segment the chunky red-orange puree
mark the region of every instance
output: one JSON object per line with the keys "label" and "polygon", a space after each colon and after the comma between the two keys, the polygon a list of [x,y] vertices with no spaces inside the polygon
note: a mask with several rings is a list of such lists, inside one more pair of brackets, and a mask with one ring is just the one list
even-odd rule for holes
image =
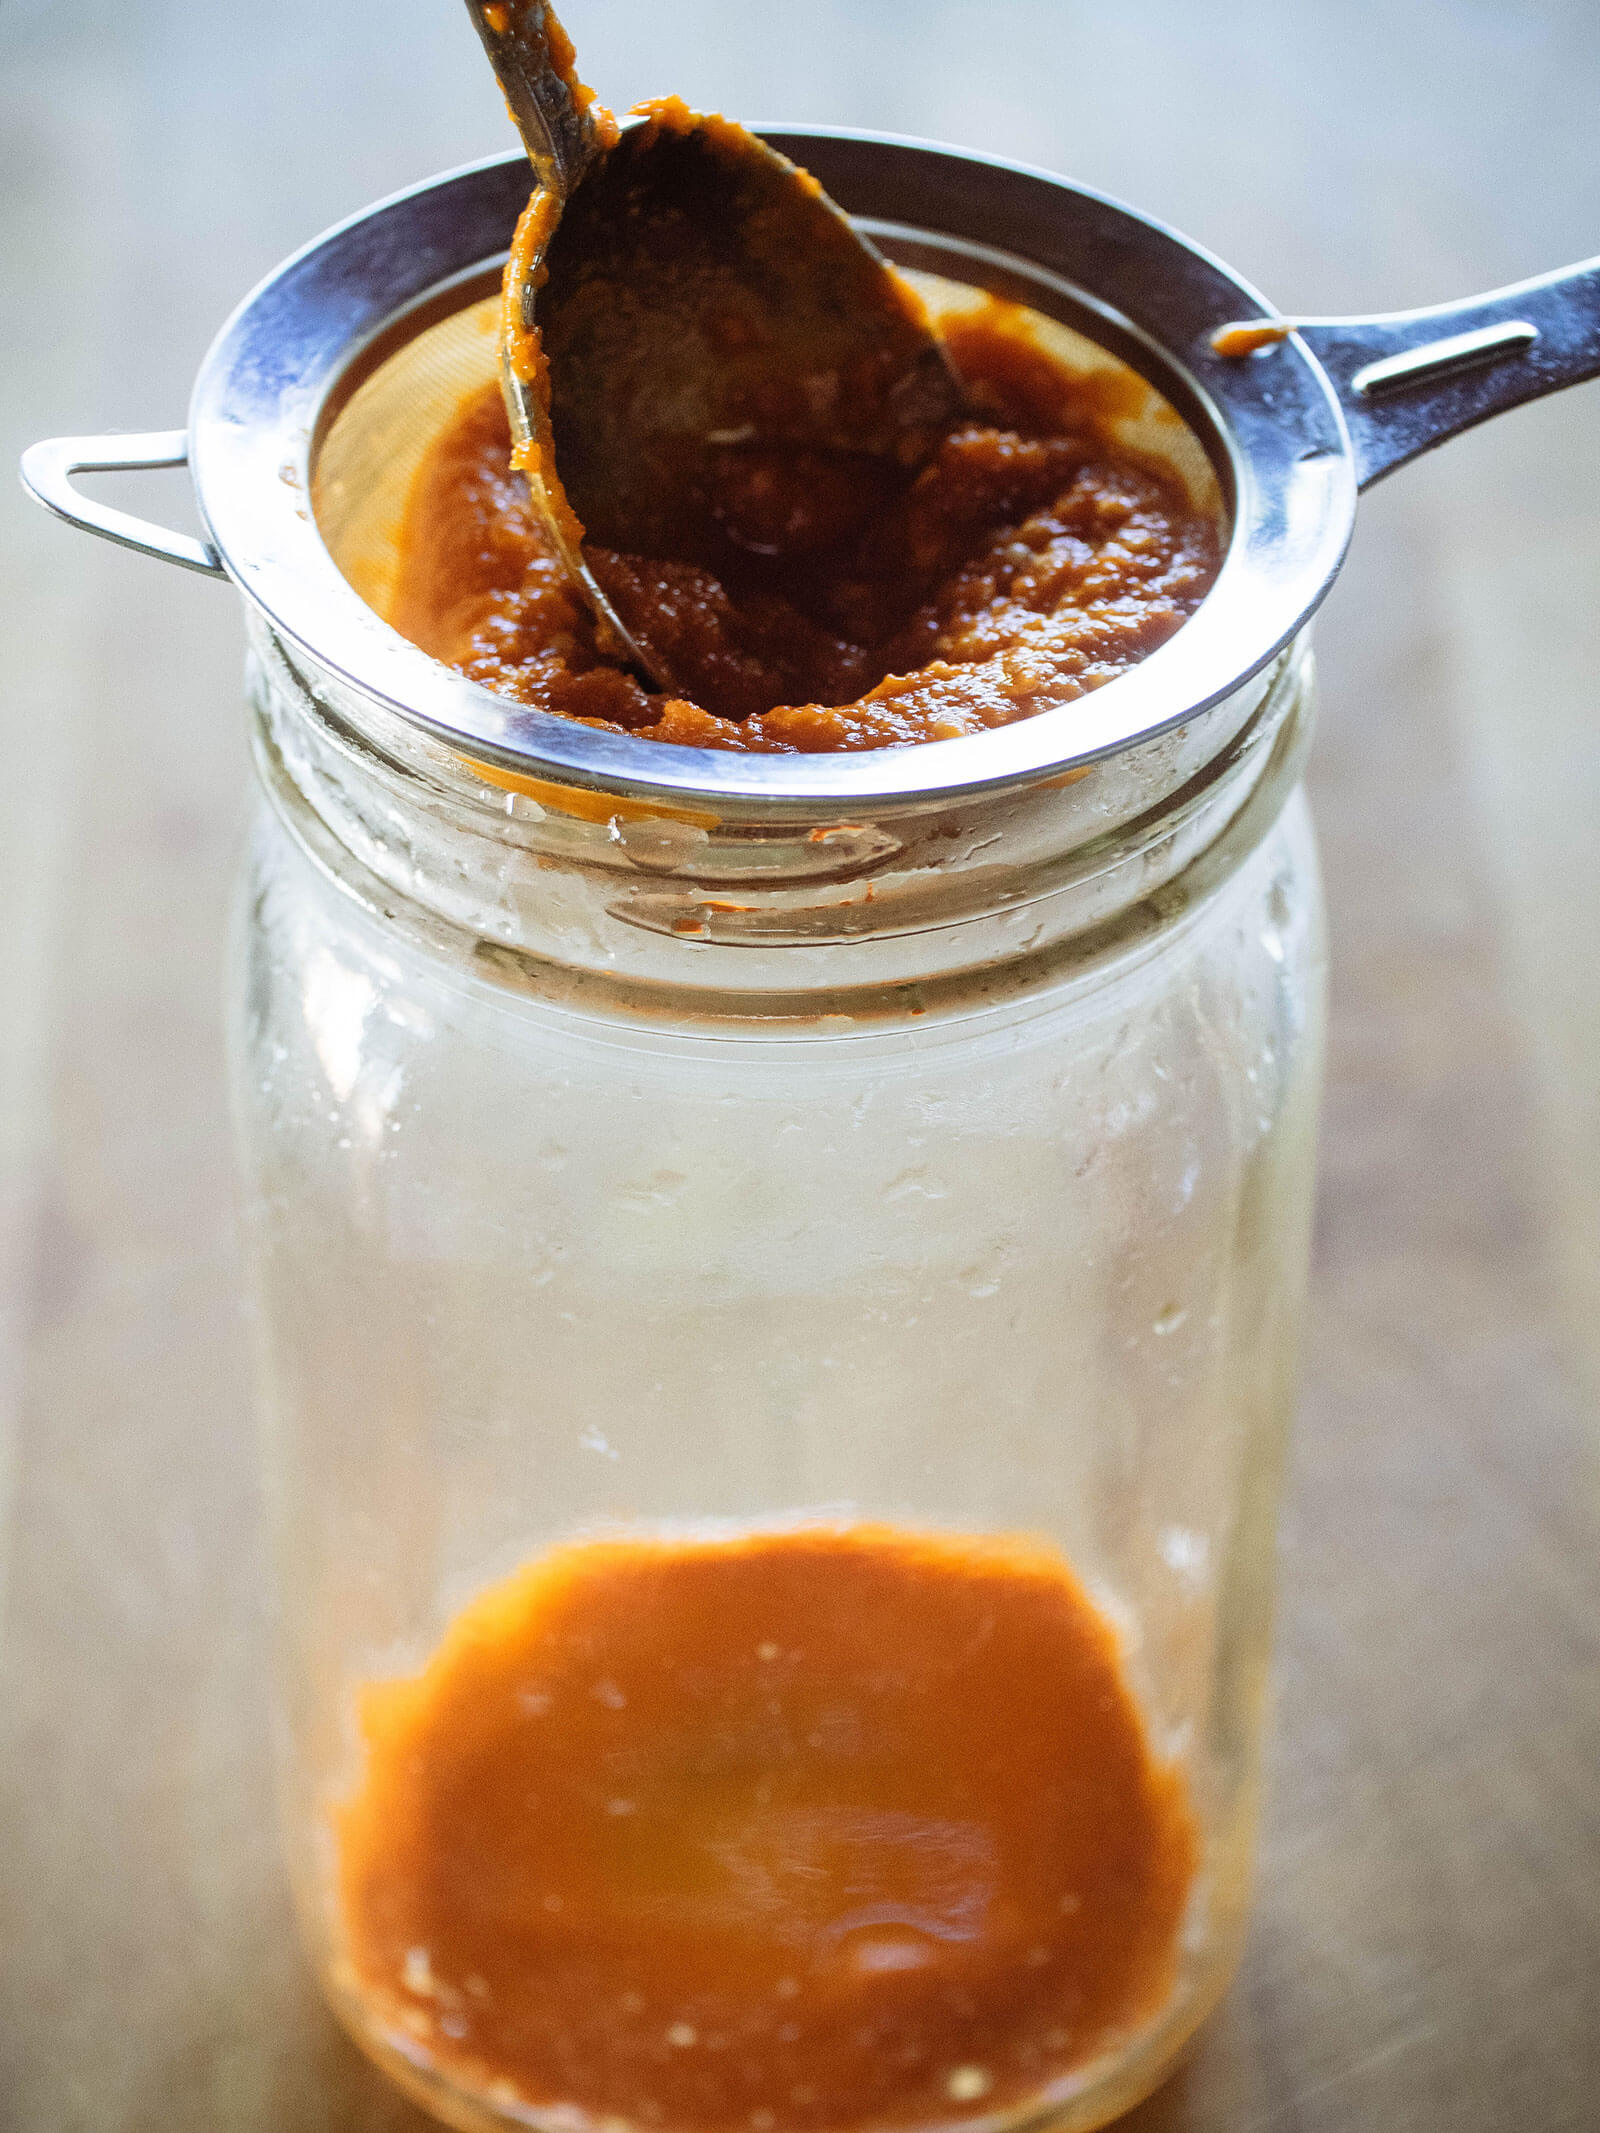
{"label": "chunky red-orange puree", "polygon": [[364,1691],[365,1776],[337,1819],[345,1974],[363,2027],[455,2085],[508,2106],[556,2106],[660,2128],[825,2129],[956,2120],[1026,2101],[1155,2013],[1170,1990],[1197,1839],[1180,1777],[1154,1758],[1109,1626],[1056,1552],[1028,1538],[936,1536],[861,1525],[712,1540],[638,1539],[574,1543],[535,1561],[464,1609],[421,1674]]}
{"label": "chunky red-orange puree", "polygon": [[625,623],[660,652],[684,694],[656,693],[600,648],[589,612],[546,547],[509,453],[509,432],[496,388],[470,398],[425,458],[409,503],[392,621],[432,656],[523,704],[676,744],[780,752],[862,749],[951,737],[1006,724],[1100,687],[1166,640],[1196,608],[1217,573],[1217,530],[1170,473],[1115,447],[1086,389],[1021,334],[1015,307],[993,302],[945,327],[950,353],[968,388],[969,406],[913,480],[880,460],[729,444],[715,465],[712,544],[691,561],[651,559],[589,544],[587,558]]}

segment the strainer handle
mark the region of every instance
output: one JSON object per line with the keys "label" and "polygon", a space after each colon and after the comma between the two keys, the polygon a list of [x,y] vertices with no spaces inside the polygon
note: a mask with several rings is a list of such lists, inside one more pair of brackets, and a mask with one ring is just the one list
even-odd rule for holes
{"label": "strainer handle", "polygon": [[137,551],[206,575],[227,576],[216,549],[207,542],[102,504],[78,491],[71,478],[78,473],[184,467],[188,461],[188,433],[177,430],[167,432],[58,438],[35,443],[21,457],[21,477],[24,488],[48,510],[73,525]]}
{"label": "strainer handle", "polygon": [[1292,323],[1338,391],[1354,446],[1359,485],[1364,488],[1429,448],[1502,411],[1600,375],[1600,257],[1458,303],[1362,319],[1297,320]]}

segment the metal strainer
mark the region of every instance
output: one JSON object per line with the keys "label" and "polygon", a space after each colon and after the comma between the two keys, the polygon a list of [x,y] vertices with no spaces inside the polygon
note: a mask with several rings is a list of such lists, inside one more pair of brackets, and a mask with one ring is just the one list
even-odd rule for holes
{"label": "metal strainer", "polygon": [[[456,675],[401,638],[383,619],[396,532],[412,468],[467,386],[493,374],[493,327],[486,307],[529,185],[526,159],[509,154],[441,176],[364,211],[298,252],[249,296],[219,334],[197,378],[187,431],[47,440],[24,455],[23,481],[44,505],[79,526],[183,566],[230,578],[299,657],[473,758],[561,785],[797,816],[1020,787],[1127,749],[1218,707],[1267,669],[1325,597],[1349,543],[1358,491],[1431,446],[1499,411],[1600,373],[1600,259],[1463,303],[1366,319],[1284,321],[1220,261],[1165,226],[1065,180],[989,157],[859,131],[762,127],[763,138],[809,169],[896,264],[1017,300],[1088,339],[1082,360],[1126,364],[1150,385],[1151,437],[1198,495],[1212,494],[1228,535],[1219,580],[1191,621],[1141,664],[1085,698],[991,732],[918,746],[823,756],[772,756],[673,747],[532,712]],[[187,464],[209,539],[201,542],[100,505],[73,488],[76,472]],[[1222,328],[1263,321],[1275,335],[1250,354],[1219,353]]]}

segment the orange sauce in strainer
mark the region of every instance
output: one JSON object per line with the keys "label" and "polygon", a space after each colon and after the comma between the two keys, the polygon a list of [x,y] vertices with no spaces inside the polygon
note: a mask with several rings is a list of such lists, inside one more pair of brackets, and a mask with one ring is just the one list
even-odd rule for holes
{"label": "orange sauce in strainer", "polygon": [[1171,470],[1118,444],[1109,432],[1116,375],[1075,376],[1025,333],[1021,308],[992,299],[942,328],[971,403],[914,479],[867,458],[731,443],[716,462],[712,544],[703,555],[664,560],[585,545],[589,565],[627,625],[661,652],[685,694],[654,693],[602,648],[588,609],[545,544],[521,474],[511,469],[507,419],[493,385],[471,395],[422,461],[408,505],[390,621],[429,654],[509,698],[597,726],[676,744],[769,752],[830,752],[906,744],[983,731],[1076,699],[1126,670],[1177,631],[1211,587],[1219,564],[1218,528]]}
{"label": "orange sauce in strainer", "polygon": [[601,2124],[775,2133],[957,2121],[1026,2103],[1149,2021],[1171,1994],[1198,1839],[1181,1776],[1154,1756],[1110,1626],[1055,1550],[1026,1536],[962,1537],[864,1525],[704,1539],[634,1538],[573,1543],[537,1559],[463,1609],[420,1674],[364,1690],[365,1774],[336,1817],[344,1977],[361,2029],[462,2091],[509,2109],[566,2106]]}

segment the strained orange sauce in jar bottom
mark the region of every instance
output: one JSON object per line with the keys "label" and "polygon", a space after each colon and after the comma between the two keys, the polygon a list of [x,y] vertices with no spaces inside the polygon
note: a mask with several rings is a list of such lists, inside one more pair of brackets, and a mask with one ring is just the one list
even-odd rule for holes
{"label": "strained orange sauce in jar bottom", "polygon": [[627,1538],[574,1542],[539,1558],[465,1607],[419,1675],[363,1690],[364,1776],[336,1814],[341,1925],[338,1995],[368,2043],[493,2109],[558,2112],[567,2123],[754,2132],[950,2123],[1026,2104],[1148,2023],[1170,1997],[1199,1840],[1181,1776],[1154,1756],[1109,1623],[1050,1545],[1021,1536],[967,1537],[860,1524],[705,1539]]}

